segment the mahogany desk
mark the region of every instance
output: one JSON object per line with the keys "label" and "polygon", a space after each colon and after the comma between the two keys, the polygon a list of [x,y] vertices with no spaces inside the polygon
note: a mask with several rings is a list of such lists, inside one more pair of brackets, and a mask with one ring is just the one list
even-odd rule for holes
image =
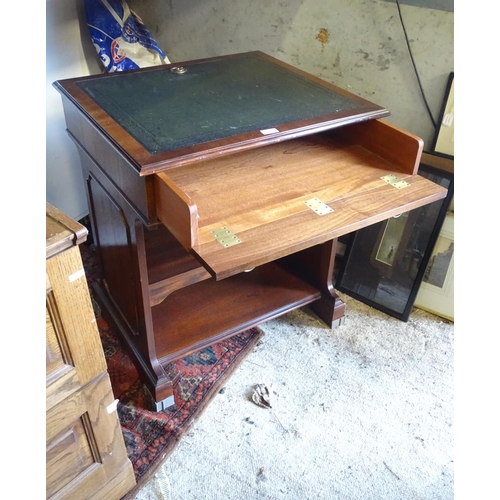
{"label": "mahogany desk", "polygon": [[259,52],[253,52],[118,73],[62,80],[54,84],[62,96],[68,133],[77,146],[86,183],[93,232],[104,274],[93,290],[129,347],[159,410],[173,404],[172,381],[168,368],[172,361],[265,321],[308,304],[329,327],[343,322],[344,305],[334,291],[332,279],[337,237],[445,197],[447,191],[417,174],[424,141],[383,121],[389,111]]}

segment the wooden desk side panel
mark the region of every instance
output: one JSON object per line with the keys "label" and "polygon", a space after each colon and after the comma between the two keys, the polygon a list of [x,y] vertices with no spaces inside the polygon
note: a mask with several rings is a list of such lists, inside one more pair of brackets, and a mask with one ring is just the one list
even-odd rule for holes
{"label": "wooden desk side panel", "polygon": [[129,202],[142,220],[146,223],[152,223],[157,222],[154,199],[154,186],[152,177],[140,177],[137,170],[126,156],[118,151],[115,145],[96,128],[69,99],[62,95],[63,106],[68,134],[73,140],[94,162]]}
{"label": "wooden desk side panel", "polygon": [[376,119],[357,124],[354,126],[348,126],[337,129],[335,133],[357,144],[361,144],[367,149],[400,167],[404,173],[411,175],[415,175],[418,171],[424,144],[422,139],[381,119]]}
{"label": "wooden desk side panel", "polygon": [[119,192],[109,180],[98,171],[89,170],[89,174],[86,182],[94,230],[94,236],[101,268],[100,286],[105,290],[110,299],[121,312],[121,319],[127,326],[134,341],[145,354],[149,351],[143,335],[145,331],[143,301],[138,270],[135,225],[136,214],[124,201]]}
{"label": "wooden desk side panel", "polygon": [[127,346],[134,353],[139,369],[149,383],[152,394],[168,392],[167,397],[171,395],[171,387],[157,361],[148,288],[149,280],[147,266],[142,263],[146,261],[143,232],[148,230],[138,216],[134,208],[125,196],[85,152],[79,147],[81,162],[86,175],[86,183],[91,217],[97,251],[101,266],[101,278],[93,286],[95,297],[99,302],[107,319],[120,331]]}

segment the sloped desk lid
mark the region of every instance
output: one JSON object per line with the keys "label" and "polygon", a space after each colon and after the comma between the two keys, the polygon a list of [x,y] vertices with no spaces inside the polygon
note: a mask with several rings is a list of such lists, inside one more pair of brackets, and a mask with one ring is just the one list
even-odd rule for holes
{"label": "sloped desk lid", "polygon": [[260,52],[246,53],[142,69],[121,73],[107,74],[56,81],[54,86],[82,109],[131,161],[141,175],[147,175],[212,156],[224,154],[277,142],[348,124],[389,115],[387,110]]}

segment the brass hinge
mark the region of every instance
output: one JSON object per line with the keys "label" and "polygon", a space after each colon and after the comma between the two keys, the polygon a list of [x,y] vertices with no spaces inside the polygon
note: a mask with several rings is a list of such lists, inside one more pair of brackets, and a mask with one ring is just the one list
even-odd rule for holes
{"label": "brass hinge", "polygon": [[235,235],[225,226],[211,231],[210,232],[212,235],[219,243],[225,247],[229,247],[241,243],[241,240]]}
{"label": "brass hinge", "polygon": [[392,174],[390,174],[385,176],[381,177],[381,179],[398,189],[402,189],[407,187],[411,185],[405,181],[402,180],[396,176]]}
{"label": "brass hinge", "polygon": [[312,198],[312,199],[305,201],[304,200],[304,204],[310,208],[312,210],[319,215],[324,215],[328,213],[334,212],[334,210],[324,203],[317,198]]}

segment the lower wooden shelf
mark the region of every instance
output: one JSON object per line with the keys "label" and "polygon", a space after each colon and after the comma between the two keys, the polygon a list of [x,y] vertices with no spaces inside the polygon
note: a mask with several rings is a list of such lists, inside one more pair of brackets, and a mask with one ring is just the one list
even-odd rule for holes
{"label": "lower wooden shelf", "polygon": [[173,292],[160,304],[152,308],[153,324],[157,357],[162,365],[227,337],[248,329],[258,324],[319,299],[321,295],[318,289],[310,285],[287,270],[276,261],[257,268],[249,272],[241,273],[221,281],[206,280]]}
{"label": "lower wooden shelf", "polygon": [[[137,225],[139,268],[148,281],[143,287],[143,308],[136,309],[138,315],[144,314],[144,326],[137,329],[126,318],[117,305],[105,279],[95,280],[92,285],[94,296],[107,320],[119,331],[155,403],[152,411],[162,410],[174,404],[172,379],[168,364],[177,359],[300,307],[310,304],[314,312],[330,327],[341,323],[344,316],[344,304],[335,293],[331,284],[336,241],[332,240],[285,258],[279,259],[221,280],[211,277],[185,250],[180,251],[176,244],[172,250],[169,245],[162,248],[161,241],[168,242],[167,234],[161,228],[153,235],[146,233]],[[170,272],[178,262],[187,264],[179,275]],[[132,286],[123,292],[131,293]]]}

